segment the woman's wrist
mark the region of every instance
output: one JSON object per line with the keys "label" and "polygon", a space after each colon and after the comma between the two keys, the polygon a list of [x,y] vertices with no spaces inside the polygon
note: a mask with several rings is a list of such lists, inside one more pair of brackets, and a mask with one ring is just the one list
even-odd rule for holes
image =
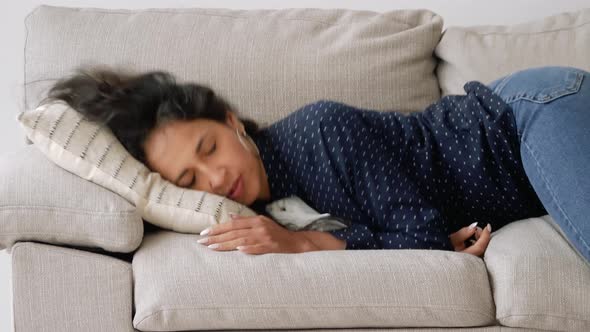
{"label": "woman's wrist", "polygon": [[301,248],[303,252],[311,251],[326,250],[344,250],[346,246],[346,242],[337,238],[331,234],[326,232],[318,231],[298,231],[294,233],[300,238],[301,244]]}

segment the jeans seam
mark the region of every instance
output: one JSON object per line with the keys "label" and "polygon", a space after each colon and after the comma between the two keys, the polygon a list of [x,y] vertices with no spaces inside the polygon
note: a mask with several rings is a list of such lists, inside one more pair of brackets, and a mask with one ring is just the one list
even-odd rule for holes
{"label": "jeans seam", "polygon": [[534,161],[540,176],[551,197],[552,200],[556,203],[558,210],[563,216],[566,222],[570,228],[574,230],[575,234],[574,235],[584,247],[585,255],[590,255],[590,247],[583,238],[578,230],[572,223],[570,219],[562,208],[560,203],[546,179],[545,175],[542,168],[539,162],[534,153],[534,151],[523,139],[522,144],[528,151]]}

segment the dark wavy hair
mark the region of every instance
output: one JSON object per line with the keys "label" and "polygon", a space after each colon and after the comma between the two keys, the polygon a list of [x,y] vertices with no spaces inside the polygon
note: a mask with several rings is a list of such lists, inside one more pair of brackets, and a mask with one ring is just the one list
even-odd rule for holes
{"label": "dark wavy hair", "polygon": [[[193,83],[178,84],[171,73],[163,71],[155,71],[138,74],[131,74],[98,67],[97,68],[79,69],[72,76],[61,79],[52,86],[42,104],[57,100],[62,100],[89,120],[107,125],[122,144],[133,157],[147,165],[143,144],[152,130],[170,121],[179,120],[210,119],[225,124],[228,109],[238,114],[231,105],[209,87]],[[257,123],[249,119],[238,117],[243,123],[247,134],[255,137],[259,130]]]}

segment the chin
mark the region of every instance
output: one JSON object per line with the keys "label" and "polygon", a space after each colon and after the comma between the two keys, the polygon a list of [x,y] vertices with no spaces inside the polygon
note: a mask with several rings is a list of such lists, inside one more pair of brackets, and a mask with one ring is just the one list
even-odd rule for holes
{"label": "chin", "polygon": [[241,202],[243,205],[250,206],[254,203],[255,199],[250,198],[246,197],[244,198],[242,198],[242,202]]}

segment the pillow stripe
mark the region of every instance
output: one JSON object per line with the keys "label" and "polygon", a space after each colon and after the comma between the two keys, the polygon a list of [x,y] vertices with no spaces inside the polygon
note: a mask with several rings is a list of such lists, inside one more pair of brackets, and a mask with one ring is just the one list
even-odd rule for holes
{"label": "pillow stripe", "polygon": [[52,138],[56,130],[56,129],[62,120],[65,115],[67,111],[68,110],[64,110],[55,122],[51,129],[50,128],[49,136],[50,140]]}
{"label": "pillow stripe", "polygon": [[215,220],[219,222],[219,219],[221,208],[225,200],[225,198],[218,203],[218,204],[215,210]]}
{"label": "pillow stripe", "polygon": [[157,197],[157,201],[155,202],[160,203],[164,194],[164,193],[166,190],[168,186],[166,183],[166,186],[165,184],[159,193]]}
{"label": "pillow stripe", "polygon": [[198,203],[197,208],[196,207],[195,211],[200,212],[202,204],[204,200],[205,194],[203,194],[200,199]]}
{"label": "pillow stripe", "polygon": [[130,185],[129,189],[133,189],[136,183],[140,173],[140,171],[137,171],[136,175],[135,176],[132,181],[131,186]]}
{"label": "pillow stripe", "polygon": [[118,175],[123,165],[127,159],[129,155],[125,155],[122,159],[119,165],[116,169],[115,174],[113,174],[113,177],[118,179]]}
{"label": "pillow stripe", "polygon": [[81,118],[79,119],[78,119],[73,129],[68,136],[65,143],[64,148],[66,150],[67,150],[72,137],[73,137],[74,134],[78,129],[81,123],[81,122],[85,119]]}
{"label": "pillow stripe", "polygon": [[176,204],[177,207],[179,207],[182,200],[184,196],[185,191],[182,191],[181,195],[177,203]]}
{"label": "pillow stripe", "polygon": [[37,118],[36,119],[33,126],[32,125],[32,130],[35,131],[38,126],[38,124],[45,111],[45,107],[41,108]]}
{"label": "pillow stripe", "polygon": [[105,150],[99,159],[97,166],[99,169],[106,156],[109,152],[109,151],[115,142],[115,140],[112,140],[106,148]]}
{"label": "pillow stripe", "polygon": [[85,146],[83,151],[80,156],[81,159],[85,159],[86,157],[86,155],[91,144],[98,135],[99,131],[103,128],[99,126],[97,126],[95,130],[91,136],[89,141],[88,142]]}

